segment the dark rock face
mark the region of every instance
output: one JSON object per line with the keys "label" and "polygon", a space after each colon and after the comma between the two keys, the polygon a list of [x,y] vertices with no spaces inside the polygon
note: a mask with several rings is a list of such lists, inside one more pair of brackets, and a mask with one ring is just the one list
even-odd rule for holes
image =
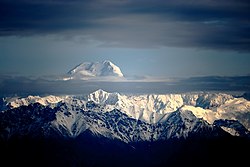
{"label": "dark rock face", "polygon": [[229,128],[232,129],[237,136],[246,137],[250,138],[250,134],[249,132],[239,121],[235,120],[219,119],[220,120],[215,120],[213,124],[216,126]]}
{"label": "dark rock face", "polygon": [[[142,121],[133,119],[116,109],[109,112],[96,112],[89,110],[84,112],[82,109],[73,107],[63,103],[53,109],[49,107],[45,107],[38,103],[35,103],[28,106],[23,106],[5,111],[0,113],[0,133],[2,139],[8,139],[15,136],[20,137],[29,137],[34,138],[38,137],[52,138],[56,136],[69,138],[76,137],[85,131],[88,130],[97,136],[100,136],[112,139],[117,139],[127,143],[143,141],[154,141],[172,139],[184,138],[197,136],[206,137],[226,136],[228,134],[217,126],[210,125],[205,121],[196,117],[189,111],[177,111],[170,114],[166,121],[162,123],[152,124],[146,123]],[[60,118],[55,117],[57,113],[62,113]],[[71,126],[67,125],[71,123]],[[56,121],[57,127],[55,124]]]}

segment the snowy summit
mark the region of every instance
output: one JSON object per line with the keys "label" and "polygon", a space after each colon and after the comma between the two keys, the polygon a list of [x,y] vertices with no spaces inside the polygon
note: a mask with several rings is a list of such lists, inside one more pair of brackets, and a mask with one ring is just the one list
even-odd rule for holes
{"label": "snowy summit", "polygon": [[123,78],[124,76],[119,67],[115,65],[115,64],[108,60],[105,60],[101,62],[84,62],[80,64],[68,72],[69,78],[67,79],[80,79],[84,80],[92,78],[103,78],[112,77],[119,78]]}

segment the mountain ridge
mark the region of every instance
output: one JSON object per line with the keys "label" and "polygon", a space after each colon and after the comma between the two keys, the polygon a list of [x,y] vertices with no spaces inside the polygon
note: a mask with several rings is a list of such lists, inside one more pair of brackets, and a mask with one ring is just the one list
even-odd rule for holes
{"label": "mountain ridge", "polygon": [[108,112],[97,112],[89,110],[83,110],[77,107],[75,110],[69,109],[67,105],[63,103],[53,109],[44,106],[39,103],[35,103],[27,106],[22,106],[18,108],[15,108],[3,113],[0,113],[1,126],[1,138],[6,139],[12,138],[14,136],[24,136],[36,137],[42,136],[48,138],[56,136],[60,136],[68,138],[73,138],[77,137],[88,129],[94,136],[100,136],[111,139],[117,139],[126,143],[142,141],[153,141],[173,139],[186,138],[193,135],[213,137],[227,135],[228,133],[216,126],[211,125],[202,119],[195,117],[191,111],[177,111],[173,112],[169,115],[164,123],[151,124],[132,118],[120,111],[115,109]]}
{"label": "mountain ridge", "polygon": [[106,112],[117,109],[123,112],[132,118],[146,122],[151,124],[159,122],[164,122],[167,116],[172,112],[179,110],[185,110],[190,111],[198,118],[202,118],[212,124],[215,120],[220,119],[239,120],[249,131],[250,127],[250,101],[243,98],[237,98],[232,96],[232,95],[220,93],[197,93],[175,94],[167,94],[159,95],[155,94],[137,95],[128,95],[117,93],[110,93],[100,89],[92,93],[80,96],[69,95],[63,96],[46,96],[42,97],[36,96],[29,96],[25,98],[11,98],[3,100],[0,109],[3,110],[14,108],[36,102],[46,106],[55,107],[61,102],[65,103],[69,106],[73,105],[76,107],[84,109],[90,108],[95,111],[102,112]]}

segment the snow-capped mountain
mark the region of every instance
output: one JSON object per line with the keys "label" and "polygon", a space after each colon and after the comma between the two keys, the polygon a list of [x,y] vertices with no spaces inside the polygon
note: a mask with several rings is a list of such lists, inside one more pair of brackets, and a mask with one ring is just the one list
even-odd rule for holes
{"label": "snow-capped mountain", "polygon": [[119,67],[115,65],[115,64],[108,60],[105,60],[101,62],[84,62],[78,65],[74,68],[68,72],[68,77],[65,77],[64,80],[71,79],[78,79],[82,80],[93,79],[108,78],[106,77],[117,78],[124,78],[124,76]]}
{"label": "snow-capped mountain", "polygon": [[[116,93],[109,93],[100,89],[87,95],[79,96],[47,96],[43,97],[35,96],[29,96],[25,98],[5,98],[2,103],[1,109],[3,110],[0,114],[2,135],[6,138],[20,133],[20,129],[22,134],[28,134],[33,133],[33,126],[37,129],[41,129],[48,134],[53,134],[55,131],[57,135],[68,137],[76,137],[87,130],[96,135],[105,137],[118,139],[125,142],[146,141],[154,141],[172,138],[185,138],[191,135],[207,131],[204,134],[216,135],[223,134],[221,131],[237,136],[249,133],[250,123],[250,102],[243,98],[236,98],[230,95],[221,93],[195,93],[159,95],[155,94],[145,95],[128,95]],[[43,114],[47,112],[51,113],[48,120]],[[29,120],[26,125],[19,122],[23,120]],[[239,125],[245,128],[244,134],[239,128]],[[218,120],[229,120],[226,123]],[[38,121],[44,119],[44,123]],[[237,119],[237,127],[235,122]]]}
{"label": "snow-capped mountain", "polygon": [[42,97],[38,96],[31,96],[31,95],[27,97],[18,97],[6,98],[2,98],[2,106],[0,106],[0,111],[13,108],[16,108],[22,106],[28,106],[30,104],[35,103],[39,103],[43,105],[44,106],[52,105],[57,103],[68,97],[69,96],[55,96],[51,95]]}
{"label": "snow-capped mountain", "polygon": [[250,101],[243,98],[236,98],[231,95],[223,93],[197,93],[175,94],[169,94],[161,95],[157,94],[139,95],[124,95],[117,93],[109,93],[102,90],[98,90],[88,95],[85,99],[87,101],[92,101],[103,106],[103,111],[109,111],[113,109],[118,109],[134,119],[138,119],[148,123],[155,123],[164,122],[170,113],[178,110],[185,111],[185,110],[190,111],[198,118],[201,118],[212,124],[215,120],[220,119],[238,120],[250,131]]}
{"label": "snow-capped mountain", "polygon": [[[100,89],[87,95],[79,96],[52,96],[52,95],[43,97],[35,96],[29,96],[25,98],[7,98],[3,99],[1,108],[7,108],[5,107],[14,108],[24,105],[28,105],[37,102],[45,106],[49,105],[54,107],[59,102],[65,102],[69,104],[74,104],[74,106],[83,107],[86,109],[86,103],[94,102],[95,106],[91,110],[102,111],[110,111],[114,109],[118,109],[134,119],[139,119],[148,123],[152,123],[163,122],[166,115],[178,109],[192,111],[197,118],[202,118],[212,124],[215,119],[234,119],[241,120],[241,115],[244,115],[245,119],[242,123],[249,129],[249,119],[248,115],[250,110],[250,102],[243,98],[236,98],[231,95],[222,93],[196,93],[174,94],[169,94],[161,95],[157,94],[139,95],[128,95],[116,93],[109,93]],[[95,108],[98,104],[99,108]]]}

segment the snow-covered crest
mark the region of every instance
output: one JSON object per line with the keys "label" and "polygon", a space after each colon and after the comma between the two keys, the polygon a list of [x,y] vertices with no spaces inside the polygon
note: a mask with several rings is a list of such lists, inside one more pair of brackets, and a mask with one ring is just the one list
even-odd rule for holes
{"label": "snow-covered crest", "polygon": [[86,79],[94,77],[116,77],[120,78],[124,77],[123,73],[121,72],[120,68],[110,61],[109,60],[105,60],[101,62],[84,62],[80,64],[68,72],[69,78],[72,79]]}

